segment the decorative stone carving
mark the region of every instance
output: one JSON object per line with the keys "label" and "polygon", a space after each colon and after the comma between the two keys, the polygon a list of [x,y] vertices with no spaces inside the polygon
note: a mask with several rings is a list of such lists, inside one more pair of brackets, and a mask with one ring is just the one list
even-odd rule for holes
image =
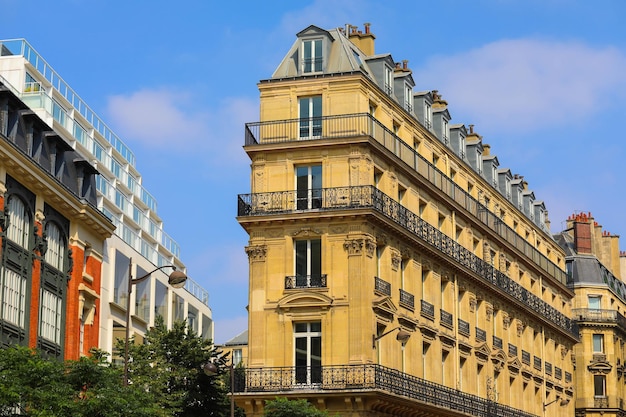
{"label": "decorative stone carving", "polygon": [[402,259],[401,255],[400,254],[398,250],[392,249],[391,252],[391,262],[392,270],[396,271],[399,269]]}
{"label": "decorative stone carving", "polygon": [[518,319],[517,322],[516,331],[517,329],[517,336],[520,337],[522,336],[525,326],[523,322],[522,321]]}
{"label": "decorative stone carving", "polygon": [[486,319],[487,321],[491,321],[491,319],[493,315],[494,312],[493,305],[489,303],[485,303]]}
{"label": "decorative stone carving", "polygon": [[477,306],[477,300],[474,294],[470,294],[469,297],[469,309],[470,313],[475,313]]}
{"label": "decorative stone carving", "polygon": [[321,235],[323,233],[322,230],[310,228],[311,227],[304,227],[292,233],[292,237],[293,235],[294,237],[299,235],[304,236],[316,235],[317,236]]}
{"label": "decorative stone carving", "polygon": [[374,257],[376,246],[375,240],[368,238],[364,240],[366,255],[370,258]]}
{"label": "decorative stone carving", "polygon": [[511,321],[510,317],[506,312],[502,312],[503,325],[503,329],[508,330],[510,326],[510,321]]}
{"label": "decorative stone carving", "polygon": [[347,239],[344,243],[343,248],[347,251],[349,256],[361,255],[364,244],[364,239]]}
{"label": "decorative stone carving", "polygon": [[251,262],[260,262],[266,260],[267,252],[267,245],[253,245],[255,246],[250,245],[245,248],[245,250]]}

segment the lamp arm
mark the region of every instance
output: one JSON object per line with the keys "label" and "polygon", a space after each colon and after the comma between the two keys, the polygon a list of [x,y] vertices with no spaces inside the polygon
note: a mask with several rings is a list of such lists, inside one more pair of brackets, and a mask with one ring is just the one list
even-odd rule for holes
{"label": "lamp arm", "polygon": [[376,341],[389,334],[394,331],[401,329],[401,327],[399,326],[397,327],[392,329],[378,336],[372,335],[373,348],[376,348]]}
{"label": "lamp arm", "polygon": [[165,265],[159,267],[144,275],[138,278],[131,279],[131,282],[133,285],[141,282],[145,280],[151,276],[154,272],[161,270],[165,268],[172,268],[173,270],[177,270],[176,266],[172,265]]}

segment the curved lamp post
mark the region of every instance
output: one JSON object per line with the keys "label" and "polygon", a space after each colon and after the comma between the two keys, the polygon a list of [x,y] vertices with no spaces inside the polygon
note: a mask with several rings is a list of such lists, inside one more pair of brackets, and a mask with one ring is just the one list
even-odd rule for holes
{"label": "curved lamp post", "polygon": [[373,345],[373,349],[377,348],[376,347],[376,341],[377,341],[383,337],[393,332],[393,331],[400,330],[396,336],[396,340],[400,341],[404,347],[404,345],[407,342],[410,337],[410,333],[404,330],[400,327],[396,327],[396,328],[390,330],[378,336],[373,335],[372,338]]}
{"label": "curved lamp post", "polygon": [[168,282],[171,287],[176,288],[182,288],[185,284],[187,277],[183,272],[177,270],[175,265],[166,265],[159,267],[148,273],[138,278],[132,279],[132,258],[130,258],[129,265],[127,297],[126,314],[125,345],[123,382],[124,386],[128,386],[128,363],[129,349],[130,327],[130,312],[131,300],[132,286],[146,280],[155,272],[167,268],[172,268],[173,272],[169,276]]}

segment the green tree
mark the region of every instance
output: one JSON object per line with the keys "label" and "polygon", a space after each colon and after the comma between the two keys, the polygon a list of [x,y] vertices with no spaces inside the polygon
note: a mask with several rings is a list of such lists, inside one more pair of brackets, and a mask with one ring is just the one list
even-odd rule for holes
{"label": "green tree", "polygon": [[15,346],[0,350],[0,416],[12,416],[18,413],[22,415],[34,417],[69,416],[78,417],[135,417],[164,416],[153,400],[152,394],[136,387],[123,387],[121,383],[122,372],[107,362],[105,355],[98,351],[94,351],[92,357],[64,363],[54,359],[43,358],[35,351],[25,347]]}
{"label": "green tree", "polygon": [[[143,387],[153,393],[156,401],[168,416],[182,417],[211,416],[227,416],[230,409],[226,386],[220,374],[224,373],[227,358],[213,346],[212,342],[204,339],[187,327],[186,322],[175,322],[170,330],[166,328],[162,317],[157,317],[154,327],[148,330],[144,339],[144,344],[138,345],[131,343],[129,350],[129,379],[131,385]],[[203,371],[203,366],[210,362],[218,367],[218,375],[208,376]],[[123,341],[119,341],[118,348],[123,349]]]}
{"label": "green tree", "polygon": [[283,397],[277,397],[276,399],[267,401],[264,411],[264,417],[328,417],[328,412],[317,409],[317,408],[304,399],[294,400],[290,400]]}

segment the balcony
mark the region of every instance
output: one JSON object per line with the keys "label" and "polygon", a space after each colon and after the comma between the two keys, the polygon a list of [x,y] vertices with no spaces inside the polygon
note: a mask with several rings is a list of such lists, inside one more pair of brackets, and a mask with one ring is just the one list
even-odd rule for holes
{"label": "balcony", "polygon": [[[459,205],[521,252],[532,259],[543,271],[566,285],[566,272],[543,255],[530,243],[509,226],[498,224],[499,216],[487,210],[479,213],[477,200],[421,155],[411,146],[405,142],[372,116],[366,113],[333,116],[328,116],[310,119],[295,119],[263,122],[247,123],[245,127],[245,146],[251,146],[292,142],[308,142],[312,140],[326,140],[370,137],[381,144],[436,188],[447,195]],[[315,125],[316,135],[302,135],[301,127],[303,123]],[[430,121],[424,123],[430,130]]]}
{"label": "balcony", "polygon": [[477,327],[475,328],[476,336],[476,340],[479,341],[485,342],[486,340],[486,333],[484,330]]}
{"label": "balcony", "polygon": [[385,281],[378,277],[375,277],[375,291],[382,293],[384,295],[391,296],[391,285],[389,282]]}
{"label": "balcony", "polygon": [[467,322],[461,319],[458,319],[458,328],[459,334],[469,337],[470,335],[470,326],[469,322]]}
{"label": "balcony", "polygon": [[414,295],[407,292],[407,291],[400,289],[400,305],[404,306],[412,310],[413,310],[415,305],[414,300]]}
{"label": "balcony", "polygon": [[421,305],[420,314],[425,317],[431,320],[434,320],[434,305],[424,300],[421,300]]}
{"label": "balcony", "polygon": [[493,343],[493,347],[498,349],[502,349],[503,347],[503,342],[501,338],[495,336],[494,335],[492,339]]}
{"label": "balcony", "polygon": [[440,321],[441,325],[450,329],[454,328],[453,327],[453,317],[450,313],[443,310],[440,310]]}
{"label": "balcony", "polygon": [[301,275],[293,276],[285,276],[285,289],[291,289],[314,288],[327,288],[327,274],[322,274],[320,275],[309,275],[305,276]]}
{"label": "balcony", "polygon": [[541,371],[542,369],[542,360],[540,357],[534,356],[533,359],[533,366],[535,370]]}
{"label": "balcony", "polygon": [[[288,392],[319,397],[324,394],[334,395],[338,392],[359,393],[386,397],[386,401],[394,401],[395,396],[399,402],[404,397],[426,405],[457,413],[481,417],[497,416],[502,417],[534,417],[532,414],[442,385],[438,384],[380,365],[369,364],[365,365],[328,366],[310,368],[300,367],[252,368],[235,370],[234,395],[242,397],[259,393],[263,395],[283,395]],[[316,376],[305,379],[306,375]]]}
{"label": "balcony", "polygon": [[482,259],[450,238],[390,197],[373,186],[356,186],[319,189],[320,204],[313,209],[297,209],[296,191],[281,191],[264,193],[244,194],[238,196],[238,217],[314,212],[324,212],[350,210],[366,210],[373,211],[401,227],[409,234],[420,241],[424,246],[470,270],[486,282],[496,287],[518,301],[526,308],[536,313],[571,335],[578,339],[578,329],[576,323]]}
{"label": "balcony", "polygon": [[572,309],[572,316],[581,326],[583,322],[600,323],[613,323],[618,325],[622,330],[626,331],[626,318],[620,313],[615,310],[589,309],[587,308],[579,308],[577,309]]}
{"label": "balcony", "polygon": [[508,355],[511,357],[517,357],[518,355],[518,347],[510,343],[508,345]]}
{"label": "balcony", "polygon": [[522,363],[526,365],[530,365],[530,353],[524,350],[522,350]]}

